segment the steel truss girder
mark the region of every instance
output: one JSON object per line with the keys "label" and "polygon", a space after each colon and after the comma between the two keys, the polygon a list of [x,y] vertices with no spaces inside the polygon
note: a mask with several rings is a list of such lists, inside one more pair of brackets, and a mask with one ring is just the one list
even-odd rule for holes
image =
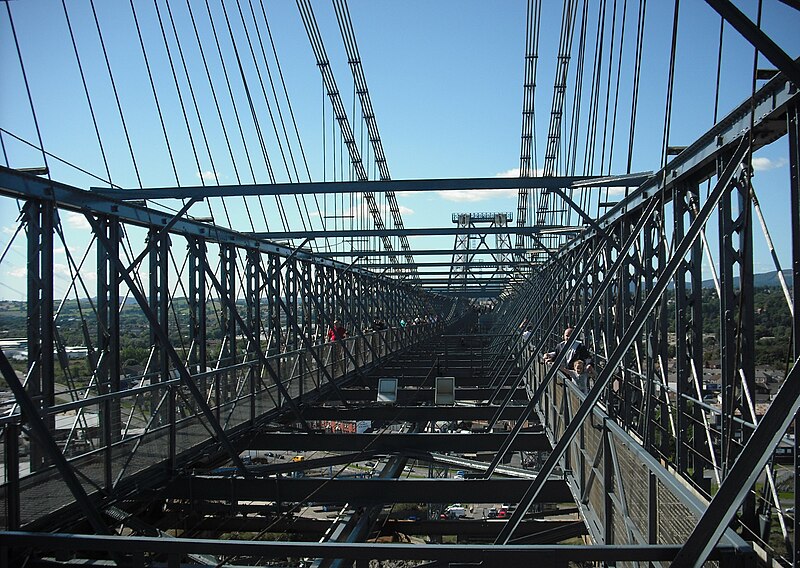
{"label": "steel truss girder", "polygon": [[[229,532],[257,532],[261,531],[282,532],[298,535],[313,535],[313,540],[318,540],[331,526],[330,520],[300,517],[272,516],[201,517],[196,520],[170,515],[158,524],[163,528],[182,528],[188,521],[195,531],[218,531],[220,527]],[[503,524],[499,521],[474,519],[468,520],[413,520],[387,519],[382,526],[381,535],[390,535],[398,532],[404,534],[449,535],[485,540],[494,538]],[[546,544],[570,538],[579,537],[587,533],[583,523],[579,521],[539,520],[530,520],[522,523],[520,530],[520,544]],[[555,533],[558,537],[552,538]]]}
{"label": "steel truss girder", "polygon": [[[19,172],[0,165],[0,194],[25,201],[40,201],[57,204],[59,208],[82,213],[89,213],[144,227],[164,228],[168,226],[170,234],[178,234],[221,244],[231,244],[241,248],[254,248],[262,253],[273,254],[283,257],[291,256],[313,262],[317,265],[344,268],[348,265],[329,259],[322,258],[312,253],[277,244],[256,239],[230,229],[184,218],[179,218],[170,213],[116,200],[112,197],[95,196],[90,192],[62,183]],[[381,276],[358,267],[352,267],[353,272],[380,280]]]}
{"label": "steel truss girder", "polygon": [[43,453],[43,457],[48,457],[57,468],[69,490],[94,531],[99,534],[110,535],[111,531],[103,520],[99,512],[55,442],[36,405],[17,377],[15,372],[2,350],[0,350],[0,374],[12,390],[26,420]]}
{"label": "steel truss girder", "polygon": [[[356,257],[366,258],[373,257],[384,257],[392,255],[393,251],[377,250],[353,250],[349,251],[323,252],[315,253],[315,257],[319,258]],[[543,249],[481,249],[479,252],[483,254],[506,254],[517,255],[515,254],[529,255],[535,253],[554,252]],[[425,249],[423,250],[415,250],[413,255],[443,255],[447,256],[453,254],[453,249]],[[405,268],[405,265],[399,265],[398,268]],[[470,263],[465,261],[464,264],[469,265]],[[393,254],[397,254],[395,250]]]}
{"label": "steel truss girder", "polygon": [[[160,326],[156,315],[150,307],[147,300],[130,275],[125,270],[119,258],[113,258],[114,262],[120,275],[126,282],[153,330],[166,354],[171,360],[183,383],[191,393],[196,403],[217,437],[218,441],[226,451],[235,465],[247,476],[244,465],[228,440],[227,436],[209,407],[175,349],[171,344],[166,333]],[[90,213],[84,216],[90,224],[97,238],[107,249],[110,244],[107,237],[102,233],[98,221]]]}
{"label": "steel truss girder", "polygon": [[[605,273],[605,277],[596,291],[590,304],[584,307],[583,313],[575,325],[573,333],[580,334],[584,326],[603,297],[605,290],[609,289],[612,283],[612,278],[620,268],[630,248],[638,237],[638,233],[655,210],[658,202],[654,197],[637,222],[632,235],[625,240],[624,244],[620,247],[617,258],[612,265]],[[566,354],[566,350],[562,350],[552,362],[552,366],[545,377],[536,388],[528,403],[525,417],[537,406],[548,384],[553,380]],[[569,310],[572,304],[569,300],[561,301],[557,315],[551,321],[548,329],[534,349],[534,354],[520,371],[521,375],[520,380],[532,365],[537,354],[541,352],[545,343],[564,313]],[[576,284],[582,281],[589,275],[585,270],[576,280],[568,292],[571,298],[578,291]],[[486,474],[489,477],[505,453],[506,449],[502,447]],[[521,424],[517,423],[509,435],[509,442],[516,436],[521,428]],[[599,243],[592,253],[592,258],[598,258],[603,250]],[[611,246],[611,239],[604,240],[607,246]],[[527,341],[530,342],[535,335],[531,334]],[[501,407],[506,405],[508,401],[504,401]]]}
{"label": "steel truss girder", "polygon": [[[713,190],[710,194],[683,238],[676,246],[673,254],[637,314],[611,354],[581,406],[561,437],[526,494],[521,504],[524,509],[541,490],[543,481],[552,473],[553,469],[599,399],[602,392],[607,386],[613,374],[625,355],[669,283],[672,279],[679,265],[699,235],[718,203],[730,189],[730,184],[747,151],[747,145],[743,136],[737,148],[721,173]],[[515,512],[496,542],[507,543],[516,525],[521,519],[521,515]],[[574,333],[579,333],[582,326],[578,325]]]}

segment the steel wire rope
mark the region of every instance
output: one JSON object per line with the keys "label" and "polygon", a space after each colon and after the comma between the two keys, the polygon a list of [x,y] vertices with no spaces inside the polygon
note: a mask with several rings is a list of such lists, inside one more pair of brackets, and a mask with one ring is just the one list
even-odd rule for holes
{"label": "steel wire rope", "polygon": [[680,0],[674,0],[674,5],[672,29],[669,66],[668,70],[667,93],[665,107],[665,114],[663,132],[662,145],[661,166],[663,171],[662,178],[662,182],[665,182],[667,173],[665,168],[668,156],[667,153],[671,123],[675,68],[677,49],[678,23],[679,17]]}
{"label": "steel wire rope", "polygon": [[[245,136],[239,111],[225,60],[215,22],[211,10],[209,0],[205,0],[206,11],[211,29],[224,78],[242,145],[243,150],[253,183],[255,183],[256,177]],[[203,55],[204,64],[217,108],[221,126],[230,152],[231,160],[238,183],[242,184],[231,145],[224,125],[225,121],[222,116],[221,112],[213,86],[213,81],[211,77],[205,56]],[[255,231],[255,226],[249,204],[245,196],[241,198],[252,230]],[[197,30],[193,15],[192,20],[199,47],[202,45]],[[263,213],[262,197],[258,196],[258,201]],[[222,203],[228,216],[227,209],[223,199]],[[265,222],[268,231],[269,225],[265,215]],[[228,217],[229,226],[231,225],[230,218]],[[192,1],[187,0],[187,6]]]}
{"label": "steel wire rope", "polygon": [[[632,165],[635,135],[635,131],[638,107],[639,89],[644,40],[644,33],[646,17],[646,10],[647,0],[639,0],[635,51],[631,99],[631,115],[628,139],[628,146],[626,168],[626,173],[630,173],[632,169]],[[627,187],[625,189],[625,197],[627,198],[629,191]],[[716,97],[718,101],[719,82],[717,85],[717,93]],[[720,47],[720,58],[721,56],[721,45]]]}
{"label": "steel wire rope", "polygon": [[[616,126],[622,69],[625,39],[625,31],[627,16],[627,10],[628,0],[623,0],[622,15],[621,20],[619,49],[617,59],[617,71],[615,89],[613,110],[611,124],[609,155],[607,174],[611,176],[612,170],[612,161],[616,137]],[[608,193],[608,188],[605,189]]]}
{"label": "steel wire rope", "polygon": [[599,173],[602,176],[605,168],[605,156],[608,134],[608,129],[609,109],[611,97],[611,88],[615,50],[616,35],[617,29],[616,25],[617,15],[617,0],[613,0],[611,11],[611,31],[610,42],[608,52],[608,63],[606,75],[605,96],[603,116],[603,122]]}
{"label": "steel wire rope", "polygon": [[[19,64],[25,86],[26,94],[39,144],[38,150],[42,153],[42,157],[45,168],[49,171],[49,166],[47,160],[47,156],[44,150],[44,145],[34,103],[20,46],[13,19],[10,3],[6,2],[6,9]],[[8,162],[7,155],[5,160]]]}
{"label": "steel wire rope", "polygon": [[[617,58],[617,69],[615,86],[614,91],[614,99],[611,123],[610,142],[609,147],[608,162],[606,171],[609,176],[612,172],[613,158],[616,136],[616,126],[622,69],[625,39],[625,28],[627,17],[627,8],[628,0],[623,0],[620,29],[620,33],[619,46]],[[608,187],[604,188],[605,200],[608,201],[610,195],[610,191]],[[607,86],[607,103],[608,101],[608,91],[610,91],[611,71],[609,66],[609,82]],[[603,147],[605,152],[605,130]],[[601,159],[601,176],[603,171]],[[611,49],[613,49],[613,34],[612,37],[612,45]],[[598,216],[600,211],[598,207]]]}
{"label": "steel wire rope", "polygon": [[[253,20],[260,48],[276,107],[287,149],[294,173],[296,182],[300,180],[297,164],[289,137],[278,94],[273,77],[272,71],[269,64],[261,32],[256,14],[253,5],[252,0],[247,0]],[[313,223],[305,195],[301,195],[299,200],[295,194],[295,200],[304,230],[309,230],[306,226],[306,220],[309,226],[313,228]],[[278,64],[278,58],[274,43],[270,34],[270,40],[276,64]],[[262,13],[268,31],[269,29],[266,17],[266,13],[262,0],[261,5]],[[284,92],[288,107],[291,109],[288,93],[284,85]],[[300,201],[302,201],[304,213],[300,209]],[[297,135],[298,142],[300,142],[299,131]],[[317,202],[317,210],[319,213],[319,206]],[[283,150],[281,147],[281,152],[283,156]],[[307,163],[305,168],[308,170]],[[312,241],[311,245],[316,244]],[[289,177],[291,180],[291,173]]]}
{"label": "steel wire rope", "polygon": [[[296,0],[297,5],[321,74],[322,74],[335,118],[339,124],[341,135],[341,144],[346,144],[351,163],[355,169],[358,181],[367,181],[368,177],[348,120],[346,110],[344,106],[331,69],[311,4],[306,0]],[[373,192],[364,192],[373,221],[375,227],[380,230],[385,229],[380,209],[376,203]],[[382,242],[386,250],[393,252],[394,248],[389,237],[383,235]],[[396,254],[390,254],[390,263],[397,264],[398,260]],[[340,160],[344,161],[344,151],[340,150]]]}
{"label": "steel wire rope", "polygon": [[[569,75],[569,66],[577,9],[577,0],[564,0],[561,19],[559,43],[553,88],[553,94],[543,168],[543,175],[552,176],[556,174],[558,160],[562,140],[563,116],[565,97]],[[543,190],[539,194],[536,216],[536,224],[555,224],[556,215],[551,206],[551,191]],[[559,245],[561,238],[555,235],[549,235],[541,240],[547,248]],[[566,206],[562,199],[562,208]]]}
{"label": "steel wire rope", "polygon": [[[274,184],[276,182],[274,173],[267,149],[265,140],[247,78],[242,60],[225,3],[225,0],[220,0],[220,5],[222,9],[230,40],[246,99],[252,121],[252,125],[255,130],[256,135],[270,182]],[[284,230],[289,231],[288,219],[280,196],[276,194],[275,199],[277,209]],[[267,216],[263,205],[263,201],[259,200],[265,224],[267,221]],[[244,132],[242,132],[243,144],[244,142]]]}
{"label": "steel wire rope", "polygon": [[[242,25],[257,79],[270,120],[278,147],[289,181],[292,182],[292,175],[272,108],[264,83],[249,30],[245,19],[240,0],[235,1]],[[249,4],[264,63],[272,89],[275,104],[278,109],[280,121],[285,134],[285,123],[280,112],[280,104],[276,93],[259,28],[257,24],[251,1]],[[302,212],[298,195],[293,194],[303,229],[307,230],[305,219]],[[286,219],[286,229],[289,227],[288,217],[282,204],[280,208]],[[308,212],[306,208],[306,216]]]}
{"label": "steel wire rope", "polygon": [[176,186],[180,187],[180,181],[165,122],[164,117],[153,77],[150,63],[145,46],[135,6],[133,0],[130,0],[130,7],[146,70],[156,109],[168,155],[175,179]]}
{"label": "steel wire rope", "polygon": [[[109,184],[111,188],[120,189],[120,186],[112,183],[110,179],[104,178],[97,175],[49,151],[43,150],[34,143],[24,139],[21,137],[1,127],[0,128],[0,135],[5,134],[16,140],[37,150],[41,150],[43,153],[57,161],[74,169],[100,182]],[[6,159],[7,167],[10,167],[7,160]]]}
{"label": "steel wire rope", "polygon": [[95,6],[94,0],[89,0],[97,32],[113,93],[125,137],[139,188],[143,188],[142,182],[131,139],[123,111],[118,91],[112,70],[105,42],[103,37],[99,20]]}
{"label": "steel wire rope", "polygon": [[601,94],[602,66],[605,47],[605,24],[607,17],[607,0],[602,0],[598,7],[597,30],[595,40],[594,61],[589,105],[590,110],[588,119],[586,149],[584,159],[584,174],[594,171],[599,110],[599,102]]}
{"label": "steel wire rope", "polygon": [[[187,66],[183,48],[174,18],[169,0],[164,0],[179,57],[199,128],[211,169],[215,181],[219,186],[219,179],[216,164],[211,151],[204,123],[199,107],[192,80]],[[198,175],[201,181],[201,185],[205,186],[205,176],[198,157],[188,120],[184,107],[183,98],[180,94],[179,82],[173,67],[171,53],[169,59],[182,108],[193,149],[198,168]],[[229,226],[233,229],[227,208],[223,201],[223,211]],[[214,224],[216,223],[210,200],[206,200],[209,213]],[[164,33],[162,23],[162,32],[166,48],[169,54],[168,42]],[[162,19],[157,6],[157,0],[154,1],[160,24]],[[194,21],[192,16],[193,26]]]}
{"label": "steel wire rope", "polygon": [[66,0],[62,0],[62,6],[73,50],[80,75],[82,84],[86,98],[99,148],[109,184],[114,187],[111,183],[112,176],[111,175],[107,157],[100,132],[96,116],[88,88],[82,62],[79,54],[73,30],[67,9]]}
{"label": "steel wire rope", "polygon": [[[282,88],[285,96],[290,117],[305,168],[308,181],[313,181],[308,162],[291,102],[280,62],[269,22],[264,5],[263,0],[259,0],[266,27]],[[313,194],[318,215],[319,213],[322,229],[326,230],[326,221],[322,215],[317,194]],[[328,237],[325,237],[326,245]]]}
{"label": "steel wire rope", "polygon": [[[565,175],[574,176],[576,171],[581,122],[583,93],[583,80],[585,72],[586,47],[588,32],[588,25],[589,3],[584,1],[582,11],[578,47],[575,84],[572,101],[572,116],[569,128],[569,143],[566,150],[565,169]],[[589,192],[581,190],[579,204],[580,208],[586,211]],[[569,209],[566,224],[572,224],[573,209]]]}
{"label": "steel wire rope", "polygon": [[[361,128],[366,122],[370,142],[374,152],[375,164],[379,171],[381,180],[387,180],[391,179],[380,135],[365,76],[349,9],[347,0],[334,0],[333,4],[354,82],[354,95],[358,94],[362,115]],[[388,207],[395,228],[404,229],[404,224],[394,190],[383,193],[383,198]],[[409,253],[411,249],[408,239],[405,235],[401,235],[397,237],[400,247],[405,253],[406,262],[413,265],[414,259]],[[355,95],[353,105],[353,115],[355,118]],[[416,274],[416,270],[412,267],[412,274]],[[370,162],[367,157],[367,169]]]}
{"label": "steel wire rope", "polygon": [[[189,258],[187,254],[183,258],[182,264],[179,268],[172,250],[174,249],[170,246],[168,256],[177,277],[172,289],[172,293],[169,297],[169,304],[175,325],[175,329],[177,333],[181,348],[184,353],[188,353],[178,314],[175,309],[175,298],[179,288],[183,295],[184,299],[191,297],[185,287],[182,276],[186,267]],[[184,364],[188,366],[188,361]]]}
{"label": "steel wire rope", "polygon": [[[241,185],[241,179],[234,155],[229,134],[223,118],[218,96],[211,75],[207,59],[199,33],[196,20],[191,5],[191,0],[186,0],[187,10],[189,15],[200,56],[208,83],[223,135],[237,183]],[[227,219],[230,226],[230,217],[224,197],[220,197],[220,199],[226,219]],[[219,176],[215,166],[213,172],[216,183],[219,184]],[[248,217],[250,217],[249,209],[246,201],[243,196],[244,203]],[[209,199],[208,207],[213,219],[213,213]],[[250,219],[251,227],[253,226],[252,219]]]}

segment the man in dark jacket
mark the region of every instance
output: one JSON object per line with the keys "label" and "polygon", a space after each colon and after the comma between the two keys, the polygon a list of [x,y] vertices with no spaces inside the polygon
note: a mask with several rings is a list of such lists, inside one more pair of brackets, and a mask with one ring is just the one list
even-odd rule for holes
{"label": "man in dark jacket", "polygon": [[580,341],[576,339],[572,340],[573,328],[569,327],[564,331],[564,340],[558,344],[555,350],[545,354],[543,358],[545,362],[552,362],[566,348],[567,352],[562,362],[562,366],[572,369],[574,361],[579,359],[584,361],[587,368],[592,367],[592,357],[590,352],[586,346]]}

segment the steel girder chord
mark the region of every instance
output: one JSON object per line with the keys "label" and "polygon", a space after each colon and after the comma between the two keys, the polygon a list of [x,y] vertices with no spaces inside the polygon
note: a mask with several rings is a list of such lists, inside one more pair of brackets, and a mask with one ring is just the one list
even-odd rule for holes
{"label": "steel girder chord", "polygon": [[[247,470],[229,440],[227,436],[209,407],[175,349],[164,331],[160,326],[146,299],[129,273],[125,272],[123,264],[118,257],[113,259],[119,273],[125,281],[137,301],[151,328],[155,331],[185,386],[188,388],[217,437],[219,442],[229,455],[234,463],[244,476],[248,476]],[[89,213],[85,213],[85,217],[90,224],[98,240],[108,249],[110,244],[107,238],[100,229],[98,221]],[[220,291],[218,283],[215,278],[215,283]]]}
{"label": "steel girder chord", "polygon": [[[642,306],[638,314],[608,359],[606,365],[597,378],[595,383],[533,482],[520,501],[519,506],[497,538],[496,543],[506,544],[521,520],[523,514],[540,492],[545,482],[594,407],[626,353],[640,331],[650,313],[660,299],[691,246],[699,235],[718,203],[729,189],[735,173],[747,152],[746,132],[740,138],[739,144],[719,177],[716,185],[690,226],[685,236],[675,248],[674,253]],[[659,202],[657,193],[652,199],[648,210],[652,209]],[[552,368],[547,378],[550,379],[554,373]],[[617,262],[624,258],[622,254],[618,257]],[[540,399],[542,389],[537,390]],[[638,231],[634,231],[634,237],[638,236]],[[720,530],[724,531],[726,526],[722,525]],[[715,541],[709,545],[713,549]],[[587,313],[594,308],[588,307]],[[796,387],[800,390],[800,381]],[[643,215],[642,220],[649,216]]]}
{"label": "steel girder chord", "polygon": [[[558,324],[563,316],[571,307],[570,303],[579,290],[577,284],[581,282],[588,276],[588,271],[584,271],[579,278],[577,283],[570,290],[567,297],[560,307],[558,312],[542,335],[534,350],[535,354],[541,352],[550,335]],[[623,251],[627,251],[633,243],[637,235],[633,234],[623,246],[614,265],[606,274],[607,278],[596,293],[593,302],[596,307],[602,297],[603,291],[609,287],[612,280],[608,276],[615,273],[623,263],[624,259]],[[561,360],[565,354],[565,350],[553,362],[551,368],[529,403],[528,415],[538,401],[537,393],[543,393],[545,387],[556,373]],[[579,334],[590,317],[591,310],[587,309],[574,327],[574,334]],[[488,427],[493,426],[502,411],[512,399],[507,396],[501,404],[495,416],[490,422]],[[655,209],[655,201],[653,201],[637,223],[637,227],[644,225],[645,220]],[[520,371],[521,372],[515,383],[521,382],[529,368],[533,365],[535,358],[531,358]],[[590,259],[596,259],[605,251],[602,247],[595,247]],[[531,344],[534,336],[532,333],[528,338],[525,345]],[[492,460],[495,468],[501,457]],[[543,314],[539,326],[547,315]],[[488,476],[492,473],[493,467],[489,469]],[[585,247],[590,246],[587,242]]]}
{"label": "steel girder chord", "polygon": [[[222,301],[226,303],[238,322],[247,340],[253,342],[255,341],[253,333],[236,308],[235,302],[230,297],[226,296],[223,287],[209,265],[205,266],[206,273],[211,280],[214,287],[220,295]],[[301,424],[304,430],[311,431],[311,429],[302,417],[299,409],[270,365],[262,350],[258,348],[257,353],[262,365],[266,368],[279,391]],[[194,243],[189,242],[190,249],[194,247]]]}

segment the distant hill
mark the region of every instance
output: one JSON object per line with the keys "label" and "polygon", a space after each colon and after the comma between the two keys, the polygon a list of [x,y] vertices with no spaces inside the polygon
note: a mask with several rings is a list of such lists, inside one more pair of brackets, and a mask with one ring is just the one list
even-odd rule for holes
{"label": "distant hill", "polygon": [[[780,286],[780,282],[778,278],[778,271],[774,271],[754,275],[754,288],[771,287],[776,287]],[[787,284],[790,288],[792,285],[792,269],[784,269],[782,271]],[[714,287],[714,283],[713,279],[703,280],[703,288],[710,288]],[[734,286],[738,286],[739,282],[739,277],[734,277]]]}

